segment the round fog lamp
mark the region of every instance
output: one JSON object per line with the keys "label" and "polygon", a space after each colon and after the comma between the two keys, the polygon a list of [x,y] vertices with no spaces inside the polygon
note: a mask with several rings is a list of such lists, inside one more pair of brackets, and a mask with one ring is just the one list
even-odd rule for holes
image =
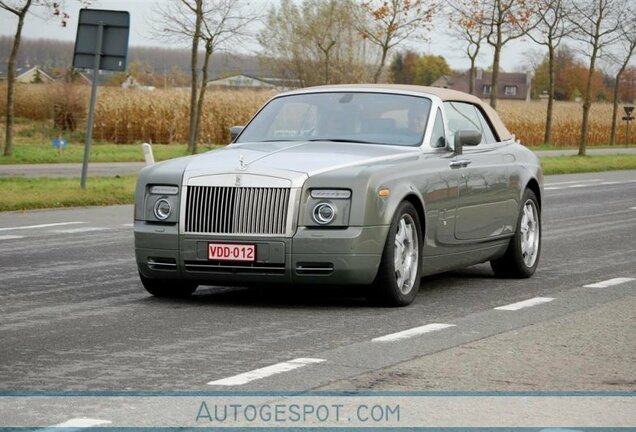
{"label": "round fog lamp", "polygon": [[315,222],[322,225],[331,223],[334,219],[336,214],[336,210],[331,204],[327,203],[319,203],[314,207],[313,214],[313,218]]}
{"label": "round fog lamp", "polygon": [[171,210],[171,206],[169,202],[165,199],[159,199],[154,206],[154,213],[157,219],[161,220],[165,220],[170,216]]}

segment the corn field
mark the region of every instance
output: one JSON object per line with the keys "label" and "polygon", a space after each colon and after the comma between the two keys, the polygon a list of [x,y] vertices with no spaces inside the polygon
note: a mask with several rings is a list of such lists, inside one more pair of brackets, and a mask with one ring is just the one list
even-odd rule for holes
{"label": "corn field", "polygon": [[[498,105],[498,112],[504,123],[512,133],[526,145],[538,145],[543,144],[547,106],[547,101],[507,101],[499,100]],[[582,117],[582,107],[581,103],[556,101],[553,110],[552,144],[563,146],[578,146]],[[611,103],[594,103],[591,109],[590,116],[590,124],[588,134],[588,145],[609,145],[611,127],[612,107]],[[622,142],[624,131],[624,122],[619,122],[622,114],[621,108],[619,114],[618,143]]]}
{"label": "corn field", "polygon": [[[187,143],[189,120],[189,90],[177,89],[146,91],[104,87],[98,93],[93,137],[98,140],[119,143],[146,142],[159,143]],[[237,91],[210,89],[206,96],[205,108],[202,115],[200,139],[202,144],[208,145],[229,142],[229,126],[244,124],[273,93],[264,91],[243,90]],[[59,84],[44,85],[18,85],[16,95],[16,117],[32,120],[51,120],[59,115],[60,105],[64,105],[80,112],[79,128],[84,128],[90,89],[86,86],[63,86]],[[545,101],[522,102],[501,100],[498,105],[499,114],[510,131],[526,145],[538,145],[543,143],[545,118],[547,105]],[[555,102],[553,129],[553,144],[565,146],[577,146],[579,137],[582,109],[580,104],[572,102]],[[588,145],[605,145],[609,143],[612,106],[608,103],[595,103],[591,109]],[[624,125],[619,116],[618,142],[622,144]],[[6,113],[6,98],[2,97],[0,101],[0,115]],[[0,95],[6,94],[6,86],[0,86]]]}

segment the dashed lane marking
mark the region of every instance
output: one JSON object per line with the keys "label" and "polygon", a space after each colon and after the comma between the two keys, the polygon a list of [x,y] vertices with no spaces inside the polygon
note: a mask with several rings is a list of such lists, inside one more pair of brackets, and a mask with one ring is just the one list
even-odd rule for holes
{"label": "dashed lane marking", "polygon": [[109,228],[90,227],[86,227],[84,228],[78,228],[62,230],[53,230],[53,232],[61,234],[65,234],[82,233],[86,232],[103,231],[108,229]]}
{"label": "dashed lane marking", "polygon": [[596,180],[594,181],[588,181],[588,183],[583,182],[585,181],[573,182],[575,184],[568,184],[571,182],[556,183],[546,184],[543,190],[558,190],[579,188],[588,187],[608,185],[629,184],[636,183],[636,180],[618,181],[608,181]]}
{"label": "dashed lane marking", "polygon": [[0,231],[5,231],[20,230],[29,229],[46,228],[58,226],[74,225],[79,224],[84,224],[87,222],[62,222],[64,223],[59,223],[43,224],[26,226],[10,227],[0,228]]}
{"label": "dashed lane marking", "polygon": [[83,418],[74,418],[62,423],[53,426],[53,427],[70,428],[86,428],[104,425],[111,424],[111,421],[97,419]]}
{"label": "dashed lane marking", "polygon": [[208,382],[208,385],[229,386],[235,386],[242,385],[247,383],[274,375],[290,371],[312,364],[321,363],[325,361],[324,359],[308,358],[299,358],[276,364],[227,378]]}
{"label": "dashed lane marking", "polygon": [[451,327],[456,326],[452,324],[433,323],[422,326],[383,336],[372,339],[373,342],[390,342],[397,341],[421,335],[423,334],[441,330]]}
{"label": "dashed lane marking", "polygon": [[537,305],[546,303],[550,302],[554,300],[554,298],[544,297],[536,297],[534,298],[515,303],[507,305],[497,307],[493,308],[496,310],[515,311],[525,308],[532,307]]}
{"label": "dashed lane marking", "polygon": [[601,182],[604,180],[600,179],[590,179],[586,180],[580,180],[570,181],[560,182],[550,183],[546,183],[545,186],[559,186],[573,184],[592,183],[597,182]]}
{"label": "dashed lane marking", "polygon": [[20,239],[24,238],[24,236],[14,235],[2,235],[1,237],[0,235],[0,240],[9,240]]}
{"label": "dashed lane marking", "polygon": [[606,288],[612,286],[618,285],[636,280],[636,279],[632,278],[628,278],[622,277],[620,278],[615,278],[599,282],[592,284],[584,285],[585,288]]}

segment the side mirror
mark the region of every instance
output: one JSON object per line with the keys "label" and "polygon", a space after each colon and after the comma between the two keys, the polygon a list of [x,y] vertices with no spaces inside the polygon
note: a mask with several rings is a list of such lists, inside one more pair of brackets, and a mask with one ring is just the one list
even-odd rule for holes
{"label": "side mirror", "polygon": [[454,142],[455,154],[460,155],[463,153],[463,146],[476,146],[480,144],[482,139],[482,135],[481,132],[473,130],[461,130],[456,132],[454,138]]}
{"label": "side mirror", "polygon": [[230,132],[231,142],[234,142],[235,140],[240,134],[243,131],[244,127],[245,126],[233,126],[230,128]]}

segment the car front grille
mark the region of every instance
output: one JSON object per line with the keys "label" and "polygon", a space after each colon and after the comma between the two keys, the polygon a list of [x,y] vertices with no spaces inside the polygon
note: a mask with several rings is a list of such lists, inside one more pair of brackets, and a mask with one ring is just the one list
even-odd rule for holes
{"label": "car front grille", "polygon": [[185,231],[192,233],[245,234],[280,235],[285,234],[286,230],[290,193],[290,188],[242,187],[188,186],[187,190],[185,224]]}

